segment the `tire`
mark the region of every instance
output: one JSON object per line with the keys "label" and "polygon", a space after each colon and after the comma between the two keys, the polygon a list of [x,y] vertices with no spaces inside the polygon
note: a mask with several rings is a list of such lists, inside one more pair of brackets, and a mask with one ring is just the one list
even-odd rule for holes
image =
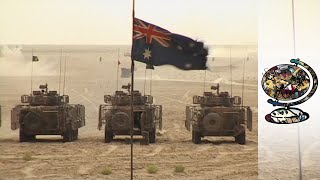
{"label": "tire", "polygon": [[245,131],[242,131],[240,134],[235,137],[235,141],[239,144],[243,145],[246,144],[246,135]]}
{"label": "tire", "polygon": [[196,131],[193,130],[192,133],[192,142],[195,144],[200,144],[201,142],[201,137],[200,132]]}
{"label": "tire", "polygon": [[156,130],[155,129],[151,129],[153,130],[149,131],[149,143],[155,143],[156,141]]}
{"label": "tire", "polygon": [[31,135],[27,136],[30,142],[31,141],[35,141],[36,140],[36,136],[34,135]]}
{"label": "tire", "polygon": [[112,142],[113,138],[113,133],[111,129],[110,130],[106,124],[105,129],[105,140],[104,138],[105,143],[109,143]]}
{"label": "tire", "polygon": [[70,133],[70,142],[74,140],[74,131],[71,130]]}
{"label": "tire", "polygon": [[23,130],[23,129],[20,128],[19,135],[19,142],[28,142],[28,139]]}
{"label": "tire", "polygon": [[211,112],[212,113],[209,113],[204,117],[202,122],[203,126],[206,131],[221,131],[221,127],[223,126],[223,122],[219,115],[219,114]]}
{"label": "tire", "polygon": [[142,134],[143,139],[140,143],[140,144],[145,145],[149,145],[150,140],[149,139],[149,131],[141,131],[141,136]]}
{"label": "tire", "polygon": [[73,132],[70,124],[68,124],[67,127],[66,131],[64,132],[63,139],[64,142],[71,142],[73,139]]}
{"label": "tire", "polygon": [[72,141],[76,140],[76,137],[75,130],[72,130],[72,134],[71,138],[72,136]]}
{"label": "tire", "polygon": [[24,128],[20,128],[19,135],[19,142],[26,142],[35,141],[35,135],[29,135],[25,134],[24,130],[22,129]]}
{"label": "tire", "polygon": [[77,129],[73,131],[75,132],[75,138],[73,139],[78,140],[78,129]]}

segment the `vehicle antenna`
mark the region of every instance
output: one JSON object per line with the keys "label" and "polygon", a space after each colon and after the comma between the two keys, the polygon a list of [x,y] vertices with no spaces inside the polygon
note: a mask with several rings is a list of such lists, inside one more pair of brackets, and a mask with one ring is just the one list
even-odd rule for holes
{"label": "vehicle antenna", "polygon": [[59,62],[60,67],[59,78],[59,94],[60,96],[61,88],[61,80],[62,66],[62,47],[60,50],[60,64]]}
{"label": "vehicle antenna", "polygon": [[32,93],[33,88],[32,90],[33,82],[33,49],[32,47],[31,59],[31,63],[32,61],[31,66],[31,95]]}
{"label": "vehicle antenna", "polygon": [[242,87],[242,91],[241,104],[243,108],[243,104],[244,90],[244,83],[245,79],[244,81],[245,71],[245,65],[246,61],[250,60],[249,59],[248,54],[248,48],[246,48],[246,52],[245,57],[243,61],[243,72]]}
{"label": "vehicle antenna", "polygon": [[231,85],[231,89],[230,94],[232,98],[232,57],[231,53],[232,55],[231,51],[232,47],[230,45],[229,53],[230,67],[230,79],[231,83],[230,81]]}
{"label": "vehicle antenna", "polygon": [[65,55],[64,62],[64,76],[63,89],[63,95],[65,95],[65,86],[66,76],[67,62],[67,55]]}

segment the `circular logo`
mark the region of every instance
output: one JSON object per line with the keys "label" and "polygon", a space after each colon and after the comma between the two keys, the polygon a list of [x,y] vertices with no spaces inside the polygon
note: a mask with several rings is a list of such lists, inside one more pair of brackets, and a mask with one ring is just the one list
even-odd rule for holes
{"label": "circular logo", "polygon": [[262,87],[265,93],[272,98],[277,100],[286,101],[294,100],[299,98],[303,96],[308,90],[310,86],[310,79],[306,71],[299,67],[295,65],[287,64],[281,64],[271,68],[267,71],[265,73],[262,79]]}
{"label": "circular logo", "polygon": [[315,93],[317,89],[318,85],[318,79],[316,74],[314,70],[307,64],[303,62],[299,58],[295,59],[291,59],[290,62],[294,64],[283,64],[277,65],[273,67],[266,71],[262,78],[261,84],[264,91],[268,96],[272,98],[266,101],[274,106],[278,106],[282,107],[273,111],[265,116],[265,120],[271,123],[282,124],[287,124],[298,123],[306,120],[309,118],[309,114],[305,112],[300,109],[292,107],[303,103],[310,99]]}

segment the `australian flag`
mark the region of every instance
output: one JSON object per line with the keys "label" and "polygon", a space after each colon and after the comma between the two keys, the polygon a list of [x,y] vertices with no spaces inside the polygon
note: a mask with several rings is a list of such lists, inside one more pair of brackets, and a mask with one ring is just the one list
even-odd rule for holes
{"label": "australian flag", "polygon": [[208,52],[208,49],[204,47],[203,43],[181,35],[172,33],[162,28],[139,19],[134,18],[134,29],[133,42],[131,56],[133,60],[139,61],[147,64],[157,66],[168,64],[173,65],[180,69],[187,70],[203,70],[207,69],[206,64]]}

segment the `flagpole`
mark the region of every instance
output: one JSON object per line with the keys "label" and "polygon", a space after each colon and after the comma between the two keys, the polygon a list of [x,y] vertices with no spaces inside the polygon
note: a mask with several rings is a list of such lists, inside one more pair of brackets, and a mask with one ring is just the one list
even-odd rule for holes
{"label": "flagpole", "polygon": [[150,84],[150,96],[152,93],[152,77],[153,79],[152,73],[152,69],[151,71]]}
{"label": "flagpole", "polygon": [[146,77],[147,71],[147,67],[146,65],[145,73],[144,86],[144,94],[145,96],[146,86]]}
{"label": "flagpole", "polygon": [[[300,135],[300,124],[297,124],[297,132],[298,148],[298,159],[299,163],[298,161],[299,175],[299,180],[303,180],[302,164],[301,153]],[[292,4],[291,2],[292,8],[292,21],[293,37],[293,50],[294,58],[296,58],[296,44],[295,39],[296,41],[295,36],[295,17],[294,4],[294,0],[292,0]]]}
{"label": "flagpole", "polygon": [[[131,170],[131,180],[133,180],[133,135],[134,117],[133,110],[134,92],[133,94],[134,88],[134,60],[132,56],[133,53],[131,48],[131,102],[130,100],[131,109],[130,116],[131,120],[130,137],[130,152]],[[132,47],[134,42],[133,37],[134,24],[135,12],[135,0],[133,0],[132,7],[132,42]]]}
{"label": "flagpole", "polygon": [[31,61],[32,59],[31,68],[31,96],[32,94],[33,87],[32,89],[33,83],[33,47],[32,49],[32,56]]}

